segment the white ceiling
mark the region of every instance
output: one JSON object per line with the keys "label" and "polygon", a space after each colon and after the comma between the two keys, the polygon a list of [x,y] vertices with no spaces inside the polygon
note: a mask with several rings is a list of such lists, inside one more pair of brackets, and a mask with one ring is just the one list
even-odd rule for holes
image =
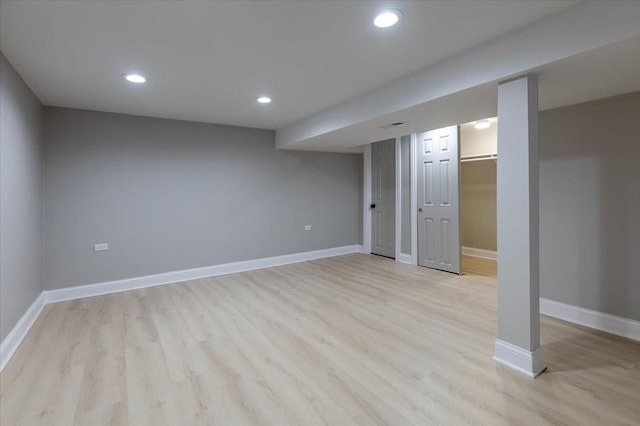
{"label": "white ceiling", "polygon": [[[522,27],[573,5],[574,1],[233,1],[31,1],[1,0],[0,5],[0,48],[44,104],[158,117],[277,129],[398,79],[490,39]],[[372,26],[372,18],[384,5],[400,8],[406,16],[397,27],[380,31]],[[122,80],[121,74],[135,71],[146,75],[150,81],[146,85],[135,86]],[[268,93],[275,101],[269,105],[256,104],[255,97]]]}

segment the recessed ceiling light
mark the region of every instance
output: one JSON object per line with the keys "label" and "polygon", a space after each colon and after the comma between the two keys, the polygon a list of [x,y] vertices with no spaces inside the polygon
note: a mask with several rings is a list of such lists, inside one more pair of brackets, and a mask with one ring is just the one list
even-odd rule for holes
{"label": "recessed ceiling light", "polygon": [[488,129],[486,128],[490,127],[490,121],[487,119],[482,119],[484,120],[480,120],[476,121],[474,125],[475,129],[480,129],[478,130],[484,129]]}
{"label": "recessed ceiling light", "polygon": [[386,28],[390,27],[394,25],[399,21],[401,14],[399,11],[393,10],[386,10],[377,15],[374,20],[374,25],[379,28]]}
{"label": "recessed ceiling light", "polygon": [[259,97],[256,99],[258,103],[267,104],[271,102],[272,100],[271,98],[266,96],[261,96],[263,97]]}
{"label": "recessed ceiling light", "polygon": [[146,82],[146,78],[138,74],[127,74],[124,76],[127,81],[135,83],[144,83]]}

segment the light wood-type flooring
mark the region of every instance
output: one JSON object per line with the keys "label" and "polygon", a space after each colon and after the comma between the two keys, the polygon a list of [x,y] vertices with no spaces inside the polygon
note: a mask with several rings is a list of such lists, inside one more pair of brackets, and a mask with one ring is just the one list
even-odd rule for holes
{"label": "light wood-type flooring", "polygon": [[463,255],[462,258],[462,269],[464,274],[473,275],[483,276],[496,278],[497,274],[497,262],[493,260],[487,260],[487,259]]}
{"label": "light wood-type flooring", "polygon": [[48,305],[1,376],[0,424],[87,425],[127,424],[136,425],[321,425],[535,424],[640,424],[640,343],[548,318],[542,317],[542,338],[548,370],[534,381],[491,361],[496,330],[496,296],[495,265],[480,260],[464,258],[467,275],[459,276],[398,263],[381,257],[356,254]]}

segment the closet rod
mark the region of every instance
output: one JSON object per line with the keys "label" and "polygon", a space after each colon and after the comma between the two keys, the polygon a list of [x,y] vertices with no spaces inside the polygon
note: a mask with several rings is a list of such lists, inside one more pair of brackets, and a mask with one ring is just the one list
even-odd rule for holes
{"label": "closet rod", "polygon": [[461,157],[461,162],[481,161],[485,160],[489,160],[494,159],[492,160],[497,160],[497,154],[485,154],[487,155],[475,156]]}

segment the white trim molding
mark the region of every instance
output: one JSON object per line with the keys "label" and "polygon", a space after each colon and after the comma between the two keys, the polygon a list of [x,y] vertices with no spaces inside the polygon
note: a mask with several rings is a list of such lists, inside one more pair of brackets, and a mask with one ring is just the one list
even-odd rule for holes
{"label": "white trim molding", "polygon": [[418,265],[418,238],[417,234],[418,230],[417,208],[417,134],[411,134],[410,145],[410,167],[411,189],[411,236],[411,263],[414,265]]}
{"label": "white trim molding", "polygon": [[242,272],[271,267],[279,266],[330,257],[354,253],[363,253],[362,245],[352,245],[272,257],[230,263],[186,270],[175,271],[133,278],[45,291],[46,303],[51,303],[101,295],[179,282]]}
{"label": "white trim molding", "polygon": [[493,260],[497,260],[497,251],[494,251],[476,248],[470,247],[466,247],[462,246],[462,254],[464,255],[476,257],[480,258]]}
{"label": "white trim molding", "polygon": [[409,264],[413,264],[412,257],[412,255],[411,254],[399,253],[396,259],[397,262]]}
{"label": "white trim molding", "polygon": [[596,311],[548,299],[540,298],[540,313],[544,315],[606,332],[638,341],[640,341],[640,321],[630,319]]}
{"label": "white trim molding", "polygon": [[531,378],[535,378],[546,369],[546,365],[544,364],[542,347],[538,347],[532,351],[527,350],[496,338],[495,345],[495,350],[493,358],[494,361],[526,375]]}
{"label": "white trim molding", "polygon": [[24,314],[5,338],[0,345],[0,372],[4,370],[9,361],[15,353],[22,342],[39,316],[46,304],[45,296],[44,293],[40,293]]}
{"label": "white trim molding", "polygon": [[401,229],[402,211],[401,199],[402,193],[401,183],[402,169],[401,144],[401,137],[396,137],[395,141],[395,212],[395,257],[398,262],[401,255],[401,239],[402,233]]}

